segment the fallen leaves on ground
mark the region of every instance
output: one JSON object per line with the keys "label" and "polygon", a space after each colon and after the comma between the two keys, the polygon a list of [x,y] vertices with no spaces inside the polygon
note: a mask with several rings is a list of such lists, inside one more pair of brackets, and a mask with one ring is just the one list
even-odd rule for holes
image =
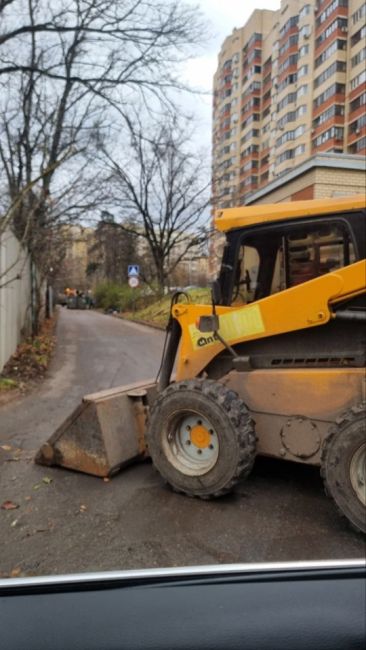
{"label": "fallen leaves on ground", "polygon": [[19,504],[17,504],[11,501],[11,500],[7,500],[3,502],[1,506],[1,509],[8,510],[13,510],[19,508]]}
{"label": "fallen leaves on ground", "polygon": [[50,485],[53,481],[53,479],[47,476],[46,476],[42,478],[41,481],[33,485],[33,490],[37,491],[38,490],[42,487],[43,484]]}
{"label": "fallen leaves on ground", "polygon": [[0,377],[0,391],[8,391],[14,389],[18,387],[18,383],[15,381],[11,379],[3,377]]}
{"label": "fallen leaves on ground", "polygon": [[10,577],[19,577],[21,575],[22,571],[21,567],[17,567],[13,569],[12,569],[10,573]]}
{"label": "fallen leaves on ground", "polygon": [[18,345],[16,351],[5,366],[0,377],[2,384],[7,387],[17,387],[21,389],[26,388],[27,382],[41,378],[47,369],[56,341],[54,334],[56,319],[56,313],[52,318],[44,321],[39,335],[32,338],[30,337]]}
{"label": "fallen leaves on ground", "polygon": [[10,445],[6,445],[6,444],[4,445],[0,445],[0,448],[4,450],[5,451],[12,451],[12,447]]}

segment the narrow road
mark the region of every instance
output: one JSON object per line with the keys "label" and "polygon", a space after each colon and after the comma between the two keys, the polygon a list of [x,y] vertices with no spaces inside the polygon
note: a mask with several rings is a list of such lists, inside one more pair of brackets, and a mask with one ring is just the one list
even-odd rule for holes
{"label": "narrow road", "polygon": [[105,389],[141,380],[155,378],[159,366],[164,336],[163,332],[131,323],[95,312],[61,309],[57,329],[58,346],[47,380],[40,389],[15,404],[11,403],[0,410],[0,437],[3,435],[15,445],[30,449],[43,442],[78,404],[83,395]]}
{"label": "narrow road", "polygon": [[0,449],[0,503],[8,499],[18,506],[15,510],[0,510],[0,576],[49,574],[150,567],[239,562],[276,561],[364,557],[364,542],[338,515],[331,501],[325,497],[317,469],[289,463],[259,459],[250,478],[238,486],[233,494],[217,501],[204,502],[175,494],[165,487],[150,463],[132,466],[108,481],[57,468],[40,467],[33,463],[34,453],[77,404],[83,394],[131,382],[155,377],[159,365],[164,336],[162,332],[92,312],[61,310],[58,326],[58,347],[47,378],[38,390],[21,400],[0,408],[0,444],[11,449]]}

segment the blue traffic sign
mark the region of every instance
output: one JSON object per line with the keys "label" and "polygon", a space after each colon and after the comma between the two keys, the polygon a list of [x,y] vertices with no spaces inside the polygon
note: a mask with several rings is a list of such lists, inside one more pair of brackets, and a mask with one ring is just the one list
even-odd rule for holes
{"label": "blue traffic sign", "polygon": [[128,265],[128,277],[138,277],[140,272],[140,268],[139,265]]}

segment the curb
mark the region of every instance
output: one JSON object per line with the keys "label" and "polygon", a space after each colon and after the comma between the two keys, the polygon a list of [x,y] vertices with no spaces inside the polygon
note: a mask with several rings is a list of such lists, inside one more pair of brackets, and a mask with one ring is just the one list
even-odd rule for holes
{"label": "curb", "polygon": [[127,322],[130,322],[146,326],[155,329],[162,331],[165,331],[166,327],[166,326],[161,325],[147,321],[142,320],[140,319],[136,319],[126,318],[117,314],[113,315],[114,314],[110,314],[115,317]]}

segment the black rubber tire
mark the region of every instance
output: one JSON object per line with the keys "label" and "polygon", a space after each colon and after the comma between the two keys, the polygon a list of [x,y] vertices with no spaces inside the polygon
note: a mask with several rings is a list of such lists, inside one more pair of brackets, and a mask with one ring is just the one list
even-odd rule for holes
{"label": "black rubber tire", "polygon": [[[250,473],[255,459],[256,447],[256,439],[253,422],[244,403],[235,392],[212,380],[193,379],[171,384],[160,394],[152,408],[147,436],[148,447],[153,463],[163,478],[175,491],[205,499],[219,497],[231,491],[236,484]],[[166,454],[162,443],[163,437],[168,435],[166,427],[171,418],[180,412],[192,410],[210,420],[217,434],[219,442],[219,454],[215,465],[204,474],[197,476],[187,475],[172,465]]]}
{"label": "black rubber tire", "polygon": [[339,418],[336,423],[330,430],[329,435],[324,442],[321,461],[321,474],[324,480],[326,494],[334,500],[341,515],[347,518],[354,529],[359,532],[366,533],[366,509],[358,497],[352,486],[350,474],[351,458],[366,440],[366,404],[364,403],[350,409]]}

